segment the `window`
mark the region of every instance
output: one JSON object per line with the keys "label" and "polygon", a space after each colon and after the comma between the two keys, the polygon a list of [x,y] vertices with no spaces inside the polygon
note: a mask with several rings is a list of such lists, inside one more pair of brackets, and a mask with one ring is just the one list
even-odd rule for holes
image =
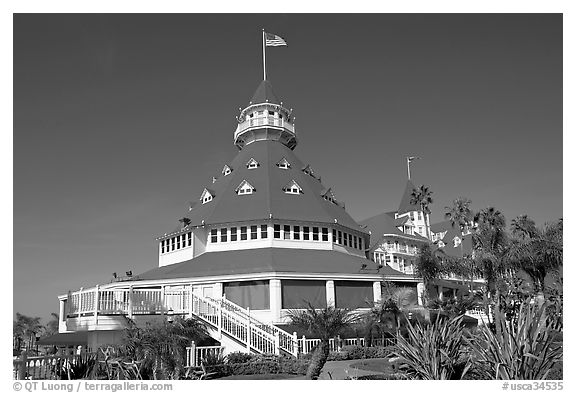
{"label": "window", "polygon": [[353,238],[354,244],[354,248],[356,248],[357,250],[358,246],[357,238],[358,240],[357,236],[354,236]]}
{"label": "window", "polygon": [[170,240],[171,246],[171,251],[174,251],[175,249],[175,238],[171,238]]}
{"label": "window", "polygon": [[322,241],[328,241],[328,228],[322,228]]}
{"label": "window", "polygon": [[286,185],[283,189],[285,193],[294,194],[301,194],[302,192],[302,188],[293,180],[287,185]]}
{"label": "window", "polygon": [[290,168],[290,164],[289,163],[286,159],[287,158],[282,158],[282,160],[281,160],[276,164],[279,168],[284,169],[288,169]]}
{"label": "window", "polygon": [[165,240],[161,241],[161,253],[164,253],[165,251]]}
{"label": "window", "polygon": [[223,242],[227,242],[227,237],[228,229],[226,228],[221,228],[220,231],[220,241]]}
{"label": "window", "polygon": [[363,250],[363,239],[359,237],[358,242],[359,240],[358,248],[361,250]]}
{"label": "window", "polygon": [[222,171],[222,174],[225,176],[229,175],[232,171],[232,169],[227,165],[225,165]]}
{"label": "window", "polygon": [[240,184],[235,190],[238,195],[252,194],[255,190],[253,186],[245,180],[243,180]]}
{"label": "window", "polygon": [[188,240],[187,245],[190,246],[192,245],[192,232],[188,232],[187,236],[188,238]]}
{"label": "window", "polygon": [[336,242],[337,240],[337,233],[335,229],[333,229],[332,232],[332,242]]}
{"label": "window", "polygon": [[318,241],[319,239],[319,227],[313,227],[313,239],[314,241]]}
{"label": "window", "polygon": [[247,228],[246,226],[242,226],[240,227],[241,231],[241,240],[247,240]]}
{"label": "window", "polygon": [[303,240],[310,240],[309,236],[310,228],[308,226],[304,226],[303,229]]}
{"label": "window", "polygon": [[414,212],[413,211],[409,213],[411,221],[412,220],[414,220]]}
{"label": "window", "polygon": [[257,239],[258,235],[258,226],[256,225],[252,225],[251,228],[251,233],[250,240]]}
{"label": "window", "polygon": [[419,211],[418,214],[418,218],[419,220],[423,220],[423,215],[421,211]]}
{"label": "window", "polygon": [[290,226],[288,225],[284,225],[284,239],[290,239]]}
{"label": "window", "polygon": [[233,241],[237,241],[237,229],[238,228],[235,227],[231,228],[231,233],[230,237],[231,239],[229,240]]}
{"label": "window", "polygon": [[388,266],[391,262],[391,256],[388,254],[386,254],[385,257],[385,261]]}
{"label": "window", "polygon": [[247,168],[250,169],[254,169],[258,167],[259,165],[259,163],[253,158],[252,158],[248,161],[247,166]]}
{"label": "window", "polygon": [[293,236],[294,240],[300,240],[300,226],[294,226],[294,231]]}
{"label": "window", "polygon": [[211,243],[216,243],[217,241],[217,229],[212,229],[211,232]]}
{"label": "window", "polygon": [[265,224],[260,226],[261,239],[266,239],[267,237],[267,225]]}
{"label": "window", "polygon": [[276,224],[274,226],[274,238],[276,239],[280,239],[280,225]]}
{"label": "window", "polygon": [[182,248],[186,247],[186,234],[182,234],[181,236]]}
{"label": "window", "polygon": [[272,111],[268,110],[268,115],[270,116],[274,116],[274,111]]}
{"label": "window", "polygon": [[344,246],[348,246],[348,234],[346,233],[344,233]]}
{"label": "window", "polygon": [[338,239],[337,243],[341,245],[342,245],[343,241],[342,243],[342,231],[338,231]]}
{"label": "window", "polygon": [[201,198],[200,198],[203,204],[204,204],[213,200],[214,195],[213,192],[212,192],[206,188],[202,191]]}

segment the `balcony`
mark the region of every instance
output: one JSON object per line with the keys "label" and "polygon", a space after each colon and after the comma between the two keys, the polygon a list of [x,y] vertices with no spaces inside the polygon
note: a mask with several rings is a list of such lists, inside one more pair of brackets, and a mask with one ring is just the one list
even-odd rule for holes
{"label": "balcony", "polygon": [[244,122],[238,124],[237,128],[234,134],[235,139],[241,134],[251,129],[266,127],[271,127],[286,130],[295,135],[295,129],[293,124],[287,121],[283,117],[282,119],[271,116],[260,116],[260,117],[247,118]]}
{"label": "balcony", "polygon": [[413,256],[417,254],[417,248],[410,247],[405,245],[397,245],[399,246],[391,245],[387,245],[383,248],[388,252],[393,253],[400,253]]}

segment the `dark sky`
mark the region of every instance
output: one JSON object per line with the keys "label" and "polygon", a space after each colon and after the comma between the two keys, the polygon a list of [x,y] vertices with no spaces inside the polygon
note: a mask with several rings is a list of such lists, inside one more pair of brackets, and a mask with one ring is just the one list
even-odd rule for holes
{"label": "dark sky", "polygon": [[58,311],[57,294],[110,281],[112,272],[143,272],[158,265],[155,237],[175,228],[188,205],[236,153],[232,138],[239,106],[245,107],[262,78],[261,28],[287,39],[289,46],[267,49],[268,75],[278,96],[294,110],[300,143],[295,154],[312,166],[357,220],[397,208],[406,180],[406,155],[423,157],[412,166],[414,183],[429,185],[433,191],[432,222],[443,220],[444,207],[459,195],[472,198],[474,210],[495,205],[509,220],[523,213],[532,216],[539,225],[562,216],[562,16],[558,14],[432,14],[198,15],[19,15],[14,16],[14,311],[45,318]]}

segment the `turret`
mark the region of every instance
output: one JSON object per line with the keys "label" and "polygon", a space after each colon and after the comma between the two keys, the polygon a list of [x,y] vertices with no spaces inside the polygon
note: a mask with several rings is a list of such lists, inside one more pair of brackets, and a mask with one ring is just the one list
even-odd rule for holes
{"label": "turret", "polygon": [[237,119],[238,125],[234,135],[235,145],[240,149],[253,142],[263,140],[272,140],[280,142],[292,150],[297,146],[297,140],[292,111],[285,108],[272,91],[272,87],[267,80],[263,80],[254,94],[248,106],[241,110],[240,114]]}

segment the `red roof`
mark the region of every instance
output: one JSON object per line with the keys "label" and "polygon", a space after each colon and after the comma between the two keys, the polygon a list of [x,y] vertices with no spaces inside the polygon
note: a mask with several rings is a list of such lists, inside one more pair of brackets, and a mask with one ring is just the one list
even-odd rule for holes
{"label": "red roof", "polygon": [[205,253],[193,259],[186,261],[153,269],[134,277],[133,280],[155,280],[200,277],[261,273],[314,273],[325,274],[330,273],[337,274],[370,275],[380,274],[385,276],[404,277],[408,276],[395,270],[388,266],[384,266],[378,271],[375,263],[363,257],[359,257],[336,251],[320,250],[275,248],[262,248],[258,249],[235,250]]}
{"label": "red roof", "polygon": [[[229,165],[234,170],[227,176],[220,175],[216,182],[209,185],[215,196],[213,200],[203,204],[199,203],[190,211],[186,212],[192,226],[229,223],[245,221],[274,219],[289,220],[334,224],[336,220],[339,225],[366,233],[342,207],[324,199],[321,195],[325,188],[320,181],[301,170],[305,166],[291,150],[280,142],[272,141],[256,141],[245,146]],[[238,195],[235,190],[245,180],[256,189],[253,194]],[[303,189],[303,194],[288,194],[282,189],[293,180]],[[286,170],[275,166],[284,156],[291,166]],[[248,169],[246,165],[252,157],[260,164],[257,168]],[[200,197],[201,189],[198,190],[195,200]],[[216,171],[220,174],[221,166]]]}
{"label": "red roof", "polygon": [[408,179],[397,213],[402,214],[411,211],[419,211],[421,210],[419,206],[410,203],[412,196],[412,191],[416,188],[412,182]]}
{"label": "red roof", "polygon": [[273,92],[271,84],[267,80],[263,80],[256,90],[250,102],[252,104],[265,103],[280,104],[280,101]]}
{"label": "red roof", "polygon": [[359,222],[361,225],[365,225],[371,233],[370,238],[371,241],[370,248],[374,247],[381,242],[383,235],[394,235],[421,241],[426,241],[427,239],[419,235],[414,235],[406,234],[399,230],[396,225],[396,220],[387,213],[382,213],[378,215]]}

